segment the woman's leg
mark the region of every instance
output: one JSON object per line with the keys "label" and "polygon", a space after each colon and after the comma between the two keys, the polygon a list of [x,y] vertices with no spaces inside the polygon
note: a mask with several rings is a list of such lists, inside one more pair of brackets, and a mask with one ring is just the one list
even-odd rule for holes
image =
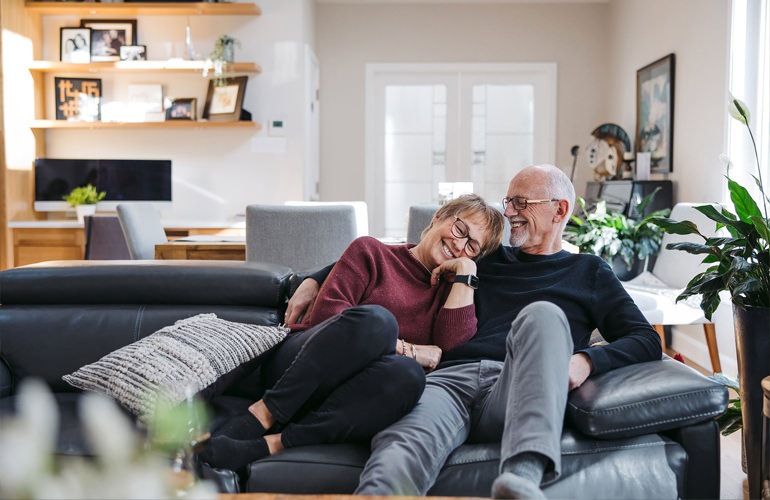
{"label": "woman's leg", "polygon": [[305,445],[350,442],[367,442],[378,432],[396,421],[409,412],[417,402],[425,387],[425,376],[423,368],[412,359],[394,354],[380,357],[333,391],[320,406],[297,421],[293,421],[284,428],[281,439],[284,447],[293,447]]}
{"label": "woman's leg", "polygon": [[291,362],[272,387],[264,393],[263,402],[278,422],[286,423],[294,419],[296,415],[318,406],[335,390],[347,380],[374,360],[384,355],[394,353],[398,331],[398,326],[394,316],[385,308],[373,304],[353,307],[314,327]]}

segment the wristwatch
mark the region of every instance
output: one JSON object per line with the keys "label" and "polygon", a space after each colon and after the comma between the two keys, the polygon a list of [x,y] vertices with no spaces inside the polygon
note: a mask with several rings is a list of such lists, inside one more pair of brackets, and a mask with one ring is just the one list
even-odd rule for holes
{"label": "wristwatch", "polygon": [[476,275],[471,274],[469,275],[456,275],[454,278],[453,283],[462,283],[474,289],[478,289],[479,280]]}

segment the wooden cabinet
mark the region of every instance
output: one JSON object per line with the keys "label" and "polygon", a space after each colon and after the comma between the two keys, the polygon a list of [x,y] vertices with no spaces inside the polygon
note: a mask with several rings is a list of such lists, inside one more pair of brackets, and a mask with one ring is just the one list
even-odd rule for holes
{"label": "wooden cabinet", "polygon": [[[177,120],[154,122],[74,122],[53,119],[47,115],[53,108],[47,101],[43,79],[45,75],[54,73],[58,76],[80,76],[97,77],[102,74],[124,75],[140,73],[167,74],[187,73],[199,77],[204,69],[204,61],[175,60],[169,61],[161,60],[72,63],[44,60],[33,60],[28,67],[34,81],[40,105],[31,126],[32,130],[49,129],[109,129],[122,128],[131,129],[154,128],[218,128],[227,127],[260,129],[260,125],[251,121],[216,122],[197,120],[193,121]],[[110,18],[135,15],[154,16],[260,16],[262,11],[254,3],[137,3],[47,2],[26,1],[26,10],[41,16],[66,15]],[[254,62],[235,62],[228,65],[227,76],[259,74],[262,69]]]}

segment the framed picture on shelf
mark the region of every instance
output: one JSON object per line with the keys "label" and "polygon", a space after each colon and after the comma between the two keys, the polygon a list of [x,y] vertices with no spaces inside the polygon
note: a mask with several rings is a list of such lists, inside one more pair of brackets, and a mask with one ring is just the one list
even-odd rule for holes
{"label": "framed picture on shelf", "polygon": [[205,103],[202,118],[211,121],[240,121],[242,106],[248,76],[241,76],[236,77],[209,80],[209,84]]}
{"label": "framed picture on shelf", "polygon": [[166,120],[196,120],[197,113],[196,110],[197,98],[177,98],[172,100],[171,105],[166,110]]}
{"label": "framed picture on shelf", "polygon": [[146,51],[146,45],[121,45],[119,51],[120,49],[120,60],[129,61],[143,61],[147,60]]}
{"label": "framed picture on shelf", "polygon": [[102,79],[54,77],[55,93],[56,119],[70,121],[85,121],[92,122],[101,120]]}
{"label": "framed picture on shelf", "polygon": [[129,19],[123,20],[97,20],[83,19],[80,23],[81,27],[90,28],[91,32],[91,61],[116,61],[120,60],[120,47],[124,45],[137,45],[136,35],[137,21]]}
{"label": "framed picture on shelf", "polygon": [[637,71],[637,102],[636,153],[650,153],[650,173],[669,173],[673,171],[673,145],[674,99],[675,55],[672,53],[642,68]]}
{"label": "framed picture on shelf", "polygon": [[60,61],[67,63],[89,63],[91,59],[90,47],[91,31],[89,28],[72,27],[62,27],[60,30]]}

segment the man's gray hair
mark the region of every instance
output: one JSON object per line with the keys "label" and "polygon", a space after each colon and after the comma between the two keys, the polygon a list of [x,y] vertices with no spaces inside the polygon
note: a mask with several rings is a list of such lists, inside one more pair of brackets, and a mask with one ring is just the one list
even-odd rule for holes
{"label": "man's gray hair", "polygon": [[568,176],[560,169],[552,165],[539,165],[548,172],[547,181],[547,187],[550,198],[567,199],[570,205],[570,210],[574,209],[576,196],[574,187]]}

